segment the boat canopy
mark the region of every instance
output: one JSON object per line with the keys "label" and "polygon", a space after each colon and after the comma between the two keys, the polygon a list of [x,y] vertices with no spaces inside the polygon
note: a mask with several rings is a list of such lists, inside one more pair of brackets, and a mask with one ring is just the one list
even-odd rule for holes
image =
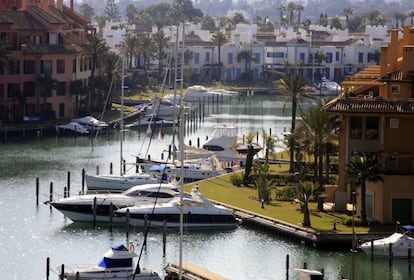
{"label": "boat canopy", "polygon": [[111,247],[111,249],[107,251],[99,262],[97,266],[105,268],[126,267],[131,267],[133,259],[136,255],[134,253],[130,253],[128,249],[122,244],[116,244]]}
{"label": "boat canopy", "polygon": [[412,225],[405,225],[403,226],[402,227],[402,228],[408,231],[414,231],[414,226]]}

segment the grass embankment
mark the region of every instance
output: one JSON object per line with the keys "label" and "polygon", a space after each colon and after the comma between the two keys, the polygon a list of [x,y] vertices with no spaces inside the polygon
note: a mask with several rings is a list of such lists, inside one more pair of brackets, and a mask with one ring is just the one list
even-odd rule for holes
{"label": "grass embankment", "polygon": [[[273,200],[270,204],[265,204],[263,209],[261,203],[258,199],[257,189],[248,187],[238,187],[232,184],[231,177],[234,173],[230,173],[225,175],[198,182],[185,185],[185,191],[189,193],[194,186],[198,184],[200,192],[209,199],[252,212],[269,217],[301,227],[303,219],[303,214],[300,210],[300,204],[294,202]],[[325,211],[318,211],[316,203],[313,202],[308,204],[311,211],[311,229],[322,232],[333,231],[333,225],[336,220],[336,232],[341,233],[352,233],[352,225],[346,225],[344,221],[351,221],[352,215],[344,213]],[[355,231],[360,233],[377,232],[392,232],[393,228],[389,226],[359,227],[355,226]],[[285,172],[286,166],[272,165],[271,172]]]}

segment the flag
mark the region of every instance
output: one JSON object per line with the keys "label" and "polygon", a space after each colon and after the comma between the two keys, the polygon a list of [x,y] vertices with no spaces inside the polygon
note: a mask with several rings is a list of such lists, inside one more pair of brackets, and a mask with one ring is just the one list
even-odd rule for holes
{"label": "flag", "polygon": [[163,122],[161,122],[161,125],[159,130],[158,137],[159,140],[163,140],[164,136],[163,127]]}

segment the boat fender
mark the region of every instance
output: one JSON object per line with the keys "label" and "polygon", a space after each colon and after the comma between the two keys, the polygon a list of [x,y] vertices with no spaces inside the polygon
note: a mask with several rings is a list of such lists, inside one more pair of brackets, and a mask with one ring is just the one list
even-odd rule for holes
{"label": "boat fender", "polygon": [[135,247],[133,243],[131,241],[129,249],[130,253],[134,253],[135,251]]}

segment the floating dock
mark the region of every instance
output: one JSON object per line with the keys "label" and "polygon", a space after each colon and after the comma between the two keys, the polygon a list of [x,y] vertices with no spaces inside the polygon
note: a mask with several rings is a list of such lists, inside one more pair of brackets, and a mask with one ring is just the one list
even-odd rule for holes
{"label": "floating dock", "polygon": [[[209,271],[203,268],[193,264],[189,263],[183,263],[182,268],[182,279],[187,280],[228,280],[230,279]],[[166,280],[172,280],[179,279],[178,274],[179,276],[179,265],[175,264],[168,264],[165,270],[167,274],[165,277]]]}

